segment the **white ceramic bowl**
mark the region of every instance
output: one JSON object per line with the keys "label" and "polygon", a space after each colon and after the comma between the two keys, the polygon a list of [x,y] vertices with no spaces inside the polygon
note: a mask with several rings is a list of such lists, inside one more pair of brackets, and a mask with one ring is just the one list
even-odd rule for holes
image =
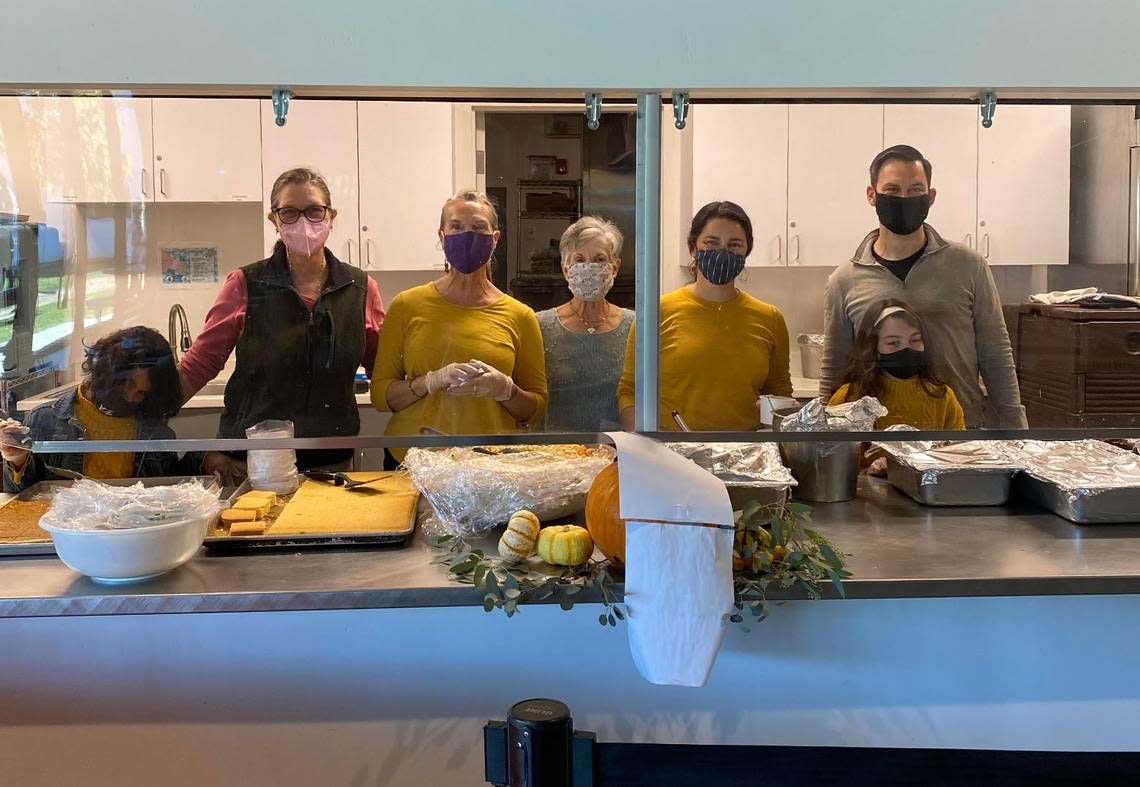
{"label": "white ceramic bowl", "polygon": [[118,583],[138,581],[162,574],[184,563],[194,555],[204,541],[210,517],[197,517],[158,525],[124,529],[92,530],[67,529],[55,526],[45,526],[52,537],[57,555],[70,568],[99,582]]}

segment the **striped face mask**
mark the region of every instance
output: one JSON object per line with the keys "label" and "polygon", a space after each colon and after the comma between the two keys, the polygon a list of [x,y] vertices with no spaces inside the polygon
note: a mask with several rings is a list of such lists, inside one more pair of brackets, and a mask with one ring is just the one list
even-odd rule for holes
{"label": "striped face mask", "polygon": [[705,278],[711,283],[717,285],[722,285],[730,283],[743,271],[745,264],[745,257],[723,249],[698,249],[695,256],[695,264]]}

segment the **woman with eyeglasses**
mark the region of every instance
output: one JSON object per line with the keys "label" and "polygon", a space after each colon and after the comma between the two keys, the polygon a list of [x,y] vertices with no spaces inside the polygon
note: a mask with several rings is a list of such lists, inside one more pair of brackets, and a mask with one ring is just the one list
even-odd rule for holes
{"label": "woman with eyeglasses", "polygon": [[[279,175],[271,189],[269,219],[280,236],[269,258],[230,272],[206,318],[205,326],[178,366],[184,399],[188,399],[222,371],[230,354],[236,350],[236,365],[226,387],[218,437],[245,438],[245,429],[267,419],[292,420],[296,437],[352,436],[360,431],[353,383],[359,365],[371,376],[384,312],[377,283],[362,271],[337,259],[325,244],[337,215],[325,178],[309,168],[294,168]],[[352,449],[298,451],[299,469],[348,467]],[[240,458],[210,453],[204,468],[231,480],[243,475]]]}

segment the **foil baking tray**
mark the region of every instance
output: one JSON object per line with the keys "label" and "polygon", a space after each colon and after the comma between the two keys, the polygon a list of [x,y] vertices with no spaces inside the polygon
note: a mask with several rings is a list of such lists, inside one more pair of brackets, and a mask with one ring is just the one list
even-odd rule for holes
{"label": "foil baking tray", "polygon": [[778,506],[787,502],[790,488],[798,483],[781,460],[778,446],[773,443],[668,443],[668,447],[717,477],[725,484],[733,510],[740,511],[753,501],[766,508]]}
{"label": "foil baking tray", "polygon": [[1017,470],[1010,468],[952,467],[919,469],[903,462],[891,454],[887,454],[887,478],[890,484],[922,505],[931,506],[994,506],[1007,504],[1011,493],[1011,482]]}
{"label": "foil baking tray", "polygon": [[1140,523],[1140,458],[1134,453],[1096,440],[1063,441],[1021,441],[1018,445],[1025,458],[1025,471],[1015,482],[1014,492],[1077,524],[1107,524]]}
{"label": "foil baking tray", "polygon": [[985,506],[1002,505],[1009,501],[1012,478],[1022,466],[1023,460],[1012,443],[977,441],[967,441],[939,444],[915,441],[875,444],[886,454],[889,483],[921,504],[931,506]]}
{"label": "foil baking tray", "polygon": [[1029,473],[1021,473],[1016,480],[1014,488],[1017,495],[1033,502],[1072,522],[1079,524],[1121,524],[1140,523],[1140,487],[1096,488],[1067,488],[1056,482],[1044,480]]}

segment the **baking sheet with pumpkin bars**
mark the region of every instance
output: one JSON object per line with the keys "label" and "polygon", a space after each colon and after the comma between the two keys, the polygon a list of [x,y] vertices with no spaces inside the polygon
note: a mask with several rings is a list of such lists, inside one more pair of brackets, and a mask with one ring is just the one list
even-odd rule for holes
{"label": "baking sheet with pumpkin bars", "polygon": [[404,541],[414,530],[419,493],[405,472],[363,472],[347,473],[354,480],[380,479],[351,491],[328,482],[306,479],[279,512],[274,511],[264,535],[231,537],[220,535],[205,539],[207,548],[218,550],[236,550],[263,547],[292,547],[396,543]]}

